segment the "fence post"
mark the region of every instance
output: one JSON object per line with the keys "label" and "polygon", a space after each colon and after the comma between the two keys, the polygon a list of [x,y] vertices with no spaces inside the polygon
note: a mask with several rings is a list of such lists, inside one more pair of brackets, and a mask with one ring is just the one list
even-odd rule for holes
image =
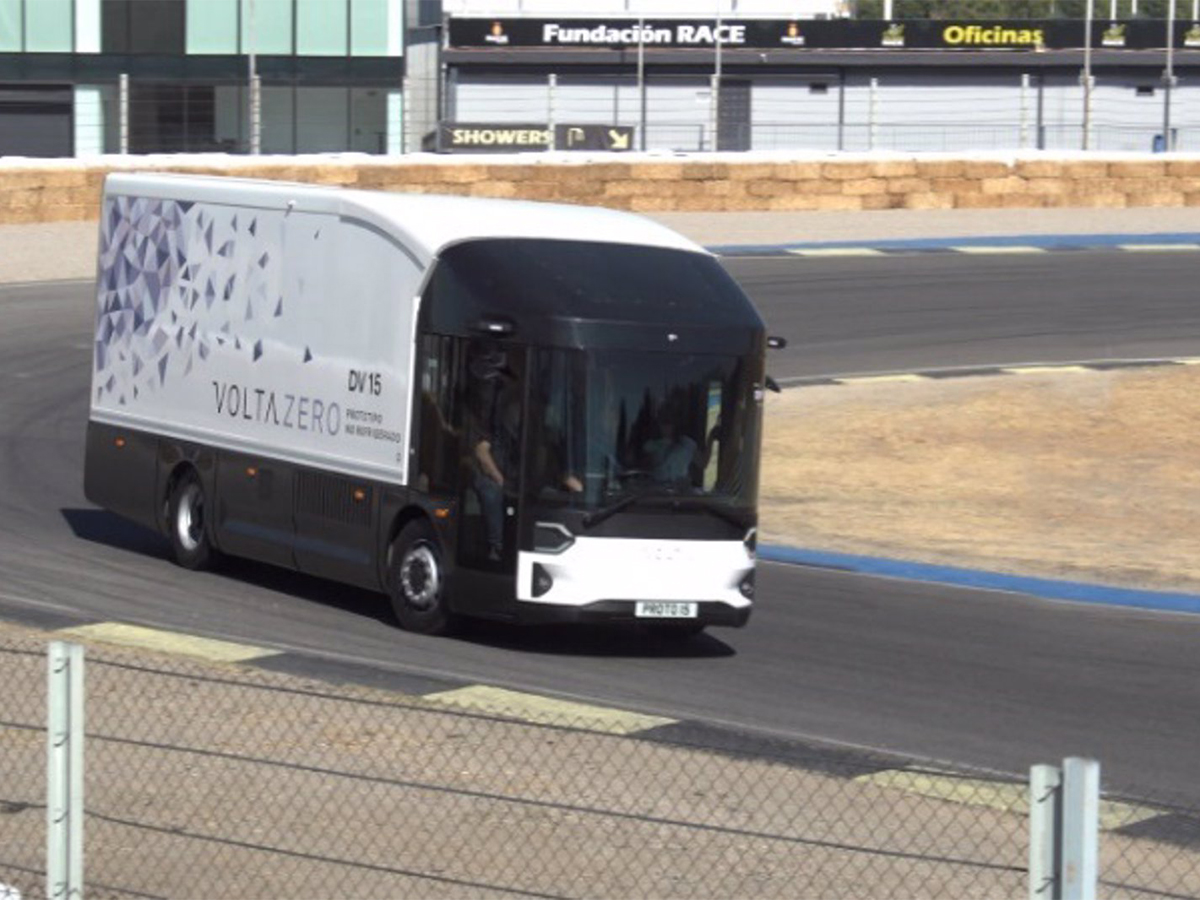
{"label": "fence post", "polygon": [[1166,45],[1166,64],[1162,79],[1164,91],[1163,96],[1163,152],[1170,152],[1175,150],[1171,132],[1171,93],[1176,81],[1174,74],[1173,55],[1174,46],[1175,0],[1168,0],[1168,7],[1167,28],[1165,41]]}
{"label": "fence post", "polygon": [[1080,79],[1083,90],[1082,129],[1081,141],[1084,152],[1091,149],[1091,133],[1092,91],[1094,87],[1094,78],[1092,74],[1091,61],[1092,39],[1092,25],[1094,14],[1094,0],[1086,0],[1084,66]]}
{"label": "fence post", "polygon": [[129,77],[127,73],[120,73],[118,84],[118,111],[119,133],[119,154],[128,156],[129,150]]}
{"label": "fence post", "polygon": [[1038,85],[1036,101],[1036,146],[1038,150],[1046,150],[1044,115],[1045,81],[1045,77],[1043,73],[1039,73],[1038,78]]}
{"label": "fence post", "polygon": [[54,641],[48,646],[47,794],[46,893],[49,900],[80,900],[83,895],[83,765],[84,709],[83,649],[80,645]]}
{"label": "fence post", "polygon": [[837,150],[840,152],[845,150],[845,113],[846,91],[846,78],[845,71],[843,68],[839,74],[838,97],[837,126]]}
{"label": "fence post", "polygon": [[549,137],[548,149],[557,150],[557,113],[556,109],[557,79],[556,73],[549,73],[548,80],[547,114]]}
{"label": "fence post", "polygon": [[1029,799],[1029,900],[1052,900],[1061,896],[1061,886],[1058,875],[1059,871],[1061,820],[1061,773],[1057,767],[1049,765],[1033,765],[1030,770]]}
{"label": "fence post", "polygon": [[1025,149],[1028,145],[1029,124],[1028,101],[1030,85],[1030,77],[1028,73],[1022,73],[1020,84],[1019,117],[1019,149]]}
{"label": "fence post", "polygon": [[1095,900],[1098,872],[1099,762],[1072,756],[1063,761],[1062,863],[1061,870],[1062,894],[1063,900]]}
{"label": "fence post", "polygon": [[249,104],[250,110],[250,155],[259,155],[261,151],[261,126],[262,122],[261,109],[261,78],[256,73],[250,80],[249,88],[250,92]]}
{"label": "fence post", "polygon": [[877,77],[872,77],[869,82],[868,123],[868,150],[874,150],[877,138],[877,113],[878,91],[879,83]]}
{"label": "fence post", "polygon": [[1095,81],[1094,76],[1088,75],[1081,78],[1084,100],[1081,139],[1081,149],[1086,151],[1093,148],[1092,103],[1092,98]]}
{"label": "fence post", "polygon": [[1029,793],[1030,815],[1028,900],[1095,900],[1098,877],[1099,818],[1099,763],[1093,760],[1072,757],[1064,760],[1062,767],[1043,765],[1031,766]]}
{"label": "fence post", "polygon": [[720,114],[720,77],[717,73],[710,76],[710,95],[709,126],[710,144],[709,149],[714,152],[720,149],[719,144]]}

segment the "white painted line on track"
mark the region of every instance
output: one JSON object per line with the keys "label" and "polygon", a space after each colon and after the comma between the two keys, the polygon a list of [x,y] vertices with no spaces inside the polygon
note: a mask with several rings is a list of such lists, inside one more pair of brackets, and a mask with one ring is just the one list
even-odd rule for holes
{"label": "white painted line on track", "polygon": [[930,380],[925,376],[911,373],[902,373],[900,374],[864,376],[856,376],[834,379],[841,384],[861,384],[895,382],[912,383]]}
{"label": "white painted line on track", "polygon": [[1200,251],[1200,244],[1122,244],[1117,247],[1123,251],[1136,252],[1189,252]]}
{"label": "white painted line on track", "polygon": [[1012,374],[1042,374],[1065,373],[1083,373],[1095,371],[1084,366],[1072,365],[1053,366],[1055,365],[1048,365],[1044,366],[1031,366],[1009,367],[1003,368],[1001,371]]}
{"label": "white painted line on track", "polygon": [[57,279],[34,281],[0,282],[0,291],[8,289],[21,289],[41,287],[80,285],[95,285],[95,278],[72,278],[70,279]]}
{"label": "white painted line on track", "polygon": [[955,252],[971,255],[1009,255],[1047,252],[1045,248],[1031,245],[964,245],[948,247],[948,249]]}
{"label": "white painted line on track", "polygon": [[816,258],[827,257],[873,257],[886,255],[881,251],[874,248],[852,247],[844,248],[823,248],[793,249],[786,251],[790,254],[801,257],[812,257]]}
{"label": "white painted line on track", "polygon": [[674,723],[678,720],[581,703],[483,685],[475,685],[459,689],[424,695],[424,700],[484,714],[492,714],[537,724],[550,724],[612,734],[627,735]]}

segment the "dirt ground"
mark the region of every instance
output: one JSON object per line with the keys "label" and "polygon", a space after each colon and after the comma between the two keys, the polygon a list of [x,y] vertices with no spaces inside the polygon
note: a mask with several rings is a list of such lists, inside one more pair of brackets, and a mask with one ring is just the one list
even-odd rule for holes
{"label": "dirt ground", "polygon": [[760,517],[763,540],[810,548],[1145,588],[1200,592],[1200,367],[1171,367],[1100,372],[1083,371],[796,388],[767,399]]}

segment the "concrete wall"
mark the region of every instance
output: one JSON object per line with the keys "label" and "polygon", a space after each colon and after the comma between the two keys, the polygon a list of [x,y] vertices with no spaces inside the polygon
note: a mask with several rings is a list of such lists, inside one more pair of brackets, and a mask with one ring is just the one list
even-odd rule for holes
{"label": "concrete wall", "polygon": [[1200,155],[1055,157],[1030,155],[1016,158],[868,157],[788,159],[727,156],[670,159],[635,157],[584,159],[409,156],[396,161],[377,161],[367,157],[340,158],[150,157],[100,160],[93,164],[41,164],[33,160],[0,163],[0,224],[95,219],[103,178],[113,170],[158,170],[291,180],[372,189],[533,199],[602,206],[643,212],[801,210],[1200,206]]}

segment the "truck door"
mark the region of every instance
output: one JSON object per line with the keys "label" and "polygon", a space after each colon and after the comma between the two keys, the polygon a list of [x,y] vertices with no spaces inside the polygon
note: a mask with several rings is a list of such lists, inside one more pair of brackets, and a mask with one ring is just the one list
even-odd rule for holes
{"label": "truck door", "polygon": [[479,340],[468,348],[466,366],[466,472],[460,500],[461,517],[457,557],[460,567],[490,572],[515,573],[522,445],[525,403],[525,348]]}

